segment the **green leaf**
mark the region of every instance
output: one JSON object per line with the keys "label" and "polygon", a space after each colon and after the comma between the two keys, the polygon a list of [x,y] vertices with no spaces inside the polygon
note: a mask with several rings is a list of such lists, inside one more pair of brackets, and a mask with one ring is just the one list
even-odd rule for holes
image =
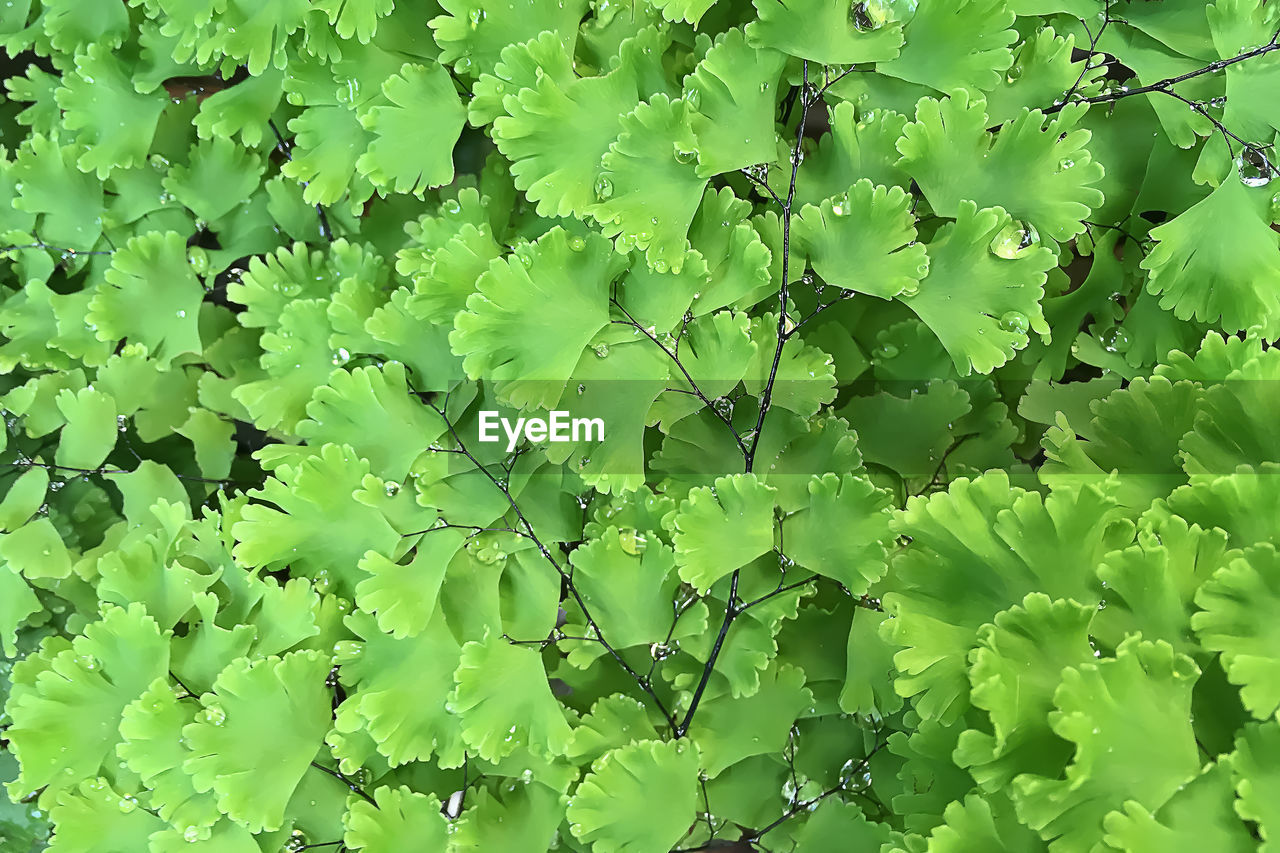
{"label": "green leaf", "polygon": [[237,560],[252,568],[287,562],[294,572],[315,578],[322,570],[330,573],[337,585],[336,591],[349,597],[363,574],[355,567],[370,549],[388,555],[400,539],[380,510],[350,501],[349,497],[361,484],[369,466],[348,447],[328,444],[295,468],[287,467],[251,495],[274,505],[256,504],[246,505],[231,529],[237,541],[234,551]]}
{"label": "green leaf", "polygon": [[66,114],[63,124],[67,129],[80,131],[75,138],[83,152],[76,163],[83,172],[94,171],[100,181],[114,170],[141,165],[151,145],[158,120],[165,106],[164,98],[157,94],[143,95],[135,90],[119,57],[113,54],[109,43],[95,42],[75,57],[75,73],[64,76],[63,85],[56,93],[58,105]]}
{"label": "green leaf", "polygon": [[445,429],[438,416],[409,394],[405,366],[398,362],[388,362],[380,368],[374,366],[335,370],[326,385],[317,388],[307,408],[308,418],[298,423],[297,434],[315,444],[345,444],[369,461],[371,473],[382,478],[399,482],[406,477],[414,461]]}
{"label": "green leaf", "polygon": [[917,243],[910,198],[901,187],[873,186],[870,180],[862,178],[841,195],[823,200],[819,205],[805,205],[793,227],[797,244],[808,255],[813,268],[827,284],[886,299],[914,292],[930,269],[925,246]]}
{"label": "green leaf", "polygon": [[439,5],[447,13],[427,21],[440,48],[439,62],[453,65],[458,74],[464,76],[477,76],[483,72],[492,73],[504,48],[525,42],[546,31],[554,31],[567,56],[573,56],[578,27],[588,6],[586,0],[570,0],[563,6],[556,4],[545,6],[540,4],[517,10],[515,6],[499,4],[490,0],[446,0]]}
{"label": "green leaf", "polygon": [[402,565],[375,551],[368,552],[360,561],[359,568],[373,576],[360,581],[356,588],[356,601],[363,610],[377,614],[379,628],[399,638],[415,636],[428,626],[435,611],[439,591],[448,563],[462,546],[466,536],[465,532],[454,529],[441,529],[423,537],[410,563]]}
{"label": "green leaf", "polygon": [[533,244],[519,247],[513,255],[494,261],[478,282],[478,292],[467,299],[467,309],[457,315],[450,342],[454,352],[462,356],[468,376],[495,382],[499,395],[520,409],[554,407],[588,343],[608,324],[608,284],[622,270],[624,262],[601,237],[593,235],[588,240],[569,238],[564,230],[555,227]]}
{"label": "green leaf", "polygon": [[1280,723],[1273,720],[1260,724],[1248,724],[1241,729],[1235,741],[1235,751],[1232,755],[1233,781],[1239,798],[1234,805],[1242,818],[1256,822],[1265,841],[1259,848],[1260,853],[1272,853],[1280,835],[1280,812],[1276,807],[1277,800],[1274,795],[1280,792],[1280,774],[1277,769],[1280,758]]}
{"label": "green leaf", "polygon": [[777,753],[783,750],[797,717],[814,703],[813,692],[805,686],[805,673],[797,667],[784,665],[773,667],[762,674],[759,689],[748,697],[736,698],[727,695],[705,697],[696,723],[691,730],[690,737],[697,746],[702,770],[708,778],[714,778],[727,768],[753,755]]}
{"label": "green leaf", "polygon": [[6,658],[12,658],[17,656],[16,640],[18,631],[30,616],[41,611],[42,606],[32,589],[18,572],[5,561],[5,565],[0,566],[0,641]]}
{"label": "green leaf", "polygon": [[[787,57],[772,48],[755,49],[747,44],[740,30],[734,28],[717,37],[714,44],[685,81],[685,101],[695,108],[689,119],[695,137],[699,177],[709,177],[760,163],[770,163],[777,159],[774,129],[774,116],[779,81]],[[683,155],[677,146],[677,160]]]}
{"label": "green leaf", "polygon": [[627,528],[624,532],[611,525],[589,542],[573,551],[570,556],[576,586],[595,619],[615,648],[664,642],[672,626],[671,604],[680,579],[671,571],[675,566],[675,556],[671,548],[659,541],[655,532]]}
{"label": "green leaf", "polygon": [[566,813],[575,838],[590,843],[595,853],[665,853],[683,837],[694,820],[697,800],[698,752],[685,741],[663,742],[650,740],[636,742],[606,753],[594,762],[572,797]]}
{"label": "green leaf", "polygon": [[441,810],[441,802],[433,795],[424,795],[402,785],[396,788],[380,787],[373,790],[373,805],[352,795],[343,823],[345,830],[343,841],[348,847],[373,851],[408,849],[420,845],[428,845],[428,849],[443,849],[447,842],[449,827]]}
{"label": "green leaf", "polygon": [[536,651],[524,646],[513,645],[503,638],[490,635],[482,642],[470,641],[462,647],[461,660],[455,676],[456,686],[447,703],[446,709],[462,718],[462,737],[482,759],[493,761],[508,756],[522,745],[534,754],[550,758],[562,752],[568,745],[572,732],[548,684],[543,665]]}
{"label": "green leaf", "polygon": [[122,741],[117,747],[117,754],[151,791],[151,802],[162,819],[184,829],[194,826],[199,830],[215,824],[221,816],[214,794],[196,792],[191,778],[183,769],[183,762],[191,756],[191,751],[181,739],[182,727],[192,722],[199,707],[189,701],[184,704],[174,693],[165,676],[155,680],[146,691],[124,708],[119,726]]}
{"label": "green leaf", "polygon": [[1106,814],[1132,800],[1149,810],[1157,809],[1199,773],[1200,761],[1190,719],[1191,690],[1200,672],[1190,658],[1174,654],[1169,644],[1145,642],[1135,635],[1120,645],[1114,658],[1067,668],[1053,700],[1059,711],[1049,722],[1058,735],[1076,744],[1075,758],[1062,780],[1026,774],[1014,780],[1013,795],[1020,819],[1061,850],[1089,850]]}
{"label": "green leaf", "polygon": [[786,555],[804,568],[837,581],[853,596],[862,596],[870,586],[884,575],[887,546],[889,540],[890,496],[866,479],[847,474],[842,477],[828,473],[810,478],[808,486],[810,498],[808,507],[785,517],[780,528]]}
{"label": "green leaf", "polygon": [[[391,102],[390,106],[376,105],[359,114],[362,127],[376,136],[355,164],[356,169],[380,189],[393,189],[398,193],[409,192],[422,199],[426,188],[452,183],[454,175],[452,152],[465,122],[465,110],[457,95],[450,77],[442,66],[406,63],[397,75],[388,78],[382,85],[382,93]],[[432,128],[429,146],[415,140],[416,131],[427,122]]]}
{"label": "green leaf", "polygon": [[101,619],[87,625],[68,647],[56,652],[51,648],[41,660],[45,667],[35,678],[32,689],[11,696],[5,708],[12,722],[5,734],[23,767],[20,777],[7,785],[11,796],[20,798],[43,788],[40,803],[55,803],[59,794],[82,780],[96,775],[103,763],[111,759],[119,739],[118,726],[123,709],[168,671],[168,640],[140,605],[134,603],[127,610],[107,604]]}
{"label": "green leaf", "polygon": [[755,46],[769,46],[791,55],[827,65],[872,62],[894,59],[903,45],[903,27],[897,20],[866,32],[855,25],[850,3],[839,0],[752,0],[760,18],[746,25],[746,33],[749,43]]}
{"label": "green leaf", "polygon": [[906,125],[896,146],[903,156],[900,167],[917,181],[933,209],[940,214],[960,218],[965,199],[983,207],[1000,206],[1013,217],[1024,220],[1054,240],[1065,241],[1084,230],[1083,220],[1104,201],[1100,191],[1091,186],[1102,178],[1103,170],[1084,147],[1092,134],[1076,127],[1088,108],[1070,104],[1049,120],[1038,110],[1024,110],[1003,125],[994,136],[987,131],[986,101],[958,90],[945,100],[922,99],[916,108],[916,121]]}
{"label": "green leaf", "polygon": [[[530,44],[530,62],[536,46],[538,58],[551,66],[544,72],[540,65],[526,86],[504,103],[509,114],[495,117],[493,128],[494,142],[511,163],[511,173],[515,187],[524,192],[541,216],[587,216],[598,200],[597,189],[602,167],[601,161],[622,130],[622,119],[639,104],[638,63],[633,55],[640,50],[640,40],[651,41],[658,33],[651,30],[652,36],[641,36],[620,46],[629,54],[619,66],[602,77],[575,78],[571,71],[564,75],[559,54],[542,57],[551,50],[546,35]],[[524,72],[519,65],[510,72],[514,77]]]}
{"label": "green leaf", "polygon": [[50,817],[57,828],[55,838],[47,848],[52,853],[91,853],[102,848],[103,838],[109,838],[116,849],[147,850],[149,836],[165,828],[164,822],[138,806],[138,799],[132,794],[119,795],[102,777],[82,780],[71,791],[62,793],[50,810]]}
{"label": "green leaf", "polygon": [[1280,693],[1275,684],[1280,669],[1280,657],[1277,653],[1276,621],[1270,615],[1280,604],[1280,556],[1272,544],[1262,543],[1250,549],[1216,572],[1196,593],[1196,603],[1204,610],[1191,616],[1191,625],[1205,648],[1222,652],[1223,665],[1231,682],[1241,686],[1241,697],[1246,708],[1258,719],[1265,720],[1273,716],[1280,705]]}
{"label": "green leaf", "polygon": [[712,487],[701,487],[691,490],[674,517],[675,533],[675,557],[680,578],[701,591],[709,590],[716,581],[773,549],[773,488],[762,484],[755,474],[737,474],[717,478]]}
{"label": "green leaf", "polygon": [[1256,851],[1258,846],[1232,807],[1238,802],[1232,789],[1230,760],[1224,758],[1207,766],[1201,774],[1183,787],[1159,809],[1150,810],[1133,801],[1126,802],[1123,811],[1110,812],[1104,820],[1105,841],[1125,850],[1155,849],[1210,849],[1233,853]]}
{"label": "green leaf", "polygon": [[76,392],[66,388],[59,392],[56,402],[67,422],[60,434],[55,458],[58,465],[74,468],[93,469],[100,465],[115,446],[117,438],[117,414],[115,400],[107,394],[91,388],[86,388]]}
{"label": "green leaf", "polygon": [[897,617],[884,623],[885,635],[906,648],[894,657],[898,672],[895,687],[900,695],[916,696],[915,709],[924,719],[956,720],[965,709],[968,700],[967,653],[977,639],[979,627],[1032,592],[1043,591],[1053,598],[1094,599],[1093,569],[1106,552],[1129,541],[1133,528],[1118,520],[1113,498],[1089,484],[1075,493],[1054,492],[1048,498],[1010,486],[1007,473],[993,470],[976,479],[954,479],[946,493],[911,498],[904,513],[893,522],[894,531],[911,537],[912,541],[894,560],[895,589],[884,596],[884,609]]}
{"label": "green leaf", "polygon": [[1027,331],[1048,334],[1040,304],[1046,272],[1056,264],[1048,248],[1038,246],[1017,257],[1007,258],[993,253],[992,240],[1003,240],[1002,232],[1013,224],[1009,214],[1000,208],[977,209],[975,203],[965,200],[958,203],[955,222],[943,226],[928,245],[929,273],[920,283],[918,293],[902,299],[939,337],[962,377],[974,371],[985,374],[1009,361],[1017,350],[1027,346]]}
{"label": "green leaf", "polygon": [[877,72],[947,92],[959,87],[974,87],[980,90],[988,90],[996,86],[1002,73],[1012,65],[1013,59],[1009,46],[1017,40],[1017,32],[1011,28],[1016,17],[1003,0],[964,0],[956,5],[924,3],[904,26],[902,49],[897,55],[877,64]]}
{"label": "green leaf", "polygon": [[590,210],[606,237],[619,237],[619,248],[644,250],[649,264],[659,272],[681,270],[689,248],[687,235],[707,183],[692,162],[682,162],[676,153],[694,151],[696,144],[691,126],[691,108],[686,100],[673,100],[658,93],[622,119],[622,131],[602,160],[603,172],[595,188],[599,202]]}
{"label": "green leaf", "polygon": [[1280,295],[1267,283],[1280,274],[1280,236],[1270,229],[1260,205],[1266,198],[1245,188],[1234,169],[1209,196],[1167,222],[1151,230],[1151,237],[1158,242],[1139,265],[1150,272],[1147,289],[1160,297],[1160,307],[1171,311],[1180,319],[1194,318],[1220,324],[1229,333],[1261,325],[1266,335],[1273,336],[1280,323]]}
{"label": "green leaf", "polygon": [[226,138],[220,136],[207,141],[202,140],[191,147],[187,163],[179,163],[171,167],[163,182],[164,188],[201,220],[208,221],[215,220],[231,211],[258,188],[265,166],[260,157],[237,147]]}
{"label": "green leaf", "polygon": [[451,633],[442,614],[438,609],[422,631],[408,639],[397,639],[379,630],[370,615],[357,611],[345,620],[348,627],[364,641],[357,654],[341,663],[340,678],[349,695],[336,712],[335,732],[346,735],[365,731],[392,767],[435,757],[440,767],[459,767],[467,757],[461,735],[462,721],[447,710],[445,698],[454,684],[453,674],[460,661],[459,645]]}
{"label": "green leaf", "polygon": [[[254,832],[277,830],[283,823],[288,802],[330,727],[330,694],[324,683],[331,665],[329,657],[313,650],[257,660],[236,659],[220,674],[211,691],[200,698],[206,710],[182,730],[193,754],[182,764],[198,791],[214,790],[222,811]],[[288,720],[288,726],[273,726],[278,720]]]}
{"label": "green leaf", "polygon": [[1093,662],[1088,626],[1097,608],[1062,599],[1055,601],[1040,593],[1031,593],[1019,604],[995,615],[993,622],[979,627],[976,647],[971,654],[969,672],[972,705],[988,712],[992,734],[972,729],[960,733],[955,756],[956,763],[969,771],[984,791],[1006,790],[1014,777],[1026,772],[1052,778],[1064,770],[1070,751],[1049,726],[1054,699],[1064,668]]}
{"label": "green leaf", "polygon": [[112,265],[104,274],[109,286],[100,288],[89,303],[86,321],[96,326],[99,340],[108,341],[126,338],[131,342],[145,345],[161,367],[166,368],[179,355],[202,352],[199,324],[200,305],[205,293],[190,268],[183,237],[175,231],[150,233],[131,238],[123,248],[112,255]]}
{"label": "green leaf", "polygon": [[305,184],[303,199],[308,204],[334,204],[350,191],[353,202],[366,200],[372,193],[372,187],[363,174],[356,180],[357,164],[375,137],[362,126],[355,112],[343,106],[316,105],[307,107],[301,115],[289,121],[288,128],[295,133],[295,147],[290,160],[281,167],[281,174]]}

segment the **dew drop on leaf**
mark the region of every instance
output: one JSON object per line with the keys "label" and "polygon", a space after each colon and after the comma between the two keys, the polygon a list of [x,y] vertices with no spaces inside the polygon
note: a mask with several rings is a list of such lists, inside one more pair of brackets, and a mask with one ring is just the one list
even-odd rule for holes
{"label": "dew drop on leaf", "polygon": [[1127,351],[1131,344],[1131,339],[1127,331],[1118,325],[1105,331],[1102,335],[1100,341],[1105,351],[1111,353],[1122,353]]}
{"label": "dew drop on leaf", "polygon": [[898,347],[891,343],[884,343],[879,346],[874,353],[879,360],[887,360],[892,359],[898,356],[900,351]]}
{"label": "dew drop on leaf", "polygon": [[619,542],[620,546],[625,553],[634,556],[638,556],[646,550],[647,546],[647,541],[645,536],[637,531],[635,528],[627,527],[619,531]]}
{"label": "dew drop on leaf", "polygon": [[614,189],[611,181],[607,176],[601,175],[597,180],[595,184],[595,192],[597,197],[601,200],[606,200],[612,197]]}
{"label": "dew drop on leaf", "polygon": [[568,245],[571,250],[576,252],[580,252],[584,250],[586,245],[586,241],[582,236],[574,235],[568,239]]}
{"label": "dew drop on leaf", "polygon": [[131,795],[125,795],[119,800],[118,805],[120,812],[127,814],[134,812],[138,806],[137,799]]}
{"label": "dew drop on leaf", "polygon": [[1017,220],[1013,220],[995,235],[990,245],[990,249],[996,256],[1006,259],[1015,259],[1025,256],[1036,248],[1039,240],[1039,234],[1033,225]]}
{"label": "dew drop on leaf", "polygon": [[602,343],[593,346],[593,351],[598,358],[606,358],[609,354],[609,345]]}
{"label": "dew drop on leaf", "polygon": [[675,152],[675,158],[677,162],[687,165],[695,162],[697,158],[696,152],[681,150],[677,148]]}
{"label": "dew drop on leaf", "polygon": [[470,58],[466,56],[463,56],[456,61],[454,67],[457,73],[462,74],[468,73],[472,67],[472,62]]}
{"label": "dew drop on leaf", "polygon": [[1007,332],[1017,334],[1025,334],[1029,328],[1029,319],[1024,313],[1011,310],[1002,315],[999,322],[1001,329]]}
{"label": "dew drop on leaf", "polygon": [[387,497],[394,497],[400,492],[400,484],[395,482],[387,482],[385,485],[385,493]]}
{"label": "dew drop on leaf", "polygon": [[1267,186],[1276,176],[1276,170],[1261,152],[1250,149],[1244,149],[1236,158],[1236,165],[1240,179],[1245,186],[1252,188]]}

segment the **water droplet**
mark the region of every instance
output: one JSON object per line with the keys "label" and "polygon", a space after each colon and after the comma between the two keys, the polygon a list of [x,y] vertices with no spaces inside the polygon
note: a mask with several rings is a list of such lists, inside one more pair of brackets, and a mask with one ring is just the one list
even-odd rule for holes
{"label": "water droplet", "polygon": [[385,485],[385,493],[387,497],[394,497],[400,492],[400,484],[396,482],[387,482]]}
{"label": "water droplet", "polygon": [[628,527],[619,530],[619,542],[620,546],[625,553],[634,556],[638,556],[644,552],[647,547],[647,541],[645,536],[637,531],[635,528]]}
{"label": "water droplet", "polygon": [[1037,247],[1039,236],[1034,226],[1019,220],[1012,220],[991,240],[990,249],[994,255],[1006,259],[1015,259],[1025,256]]}
{"label": "water droplet", "polygon": [[1023,66],[1019,63],[1013,64],[1005,75],[1006,84],[1014,84],[1021,76],[1023,72]]}
{"label": "water droplet", "polygon": [[359,658],[363,650],[363,643],[355,641],[344,640],[336,642],[333,647],[333,658],[337,664],[349,663]]}
{"label": "water droplet", "polygon": [[574,235],[568,239],[568,245],[571,250],[577,252],[585,250],[586,242],[584,238],[578,235]]}
{"label": "water droplet", "polygon": [[1107,353],[1124,353],[1131,347],[1131,340],[1127,331],[1119,326],[1114,326],[1103,333],[1100,338],[1100,342]]}
{"label": "water droplet", "polygon": [[701,100],[701,93],[699,89],[693,88],[688,91],[684,96],[684,100],[692,110],[697,110],[700,108]]}
{"label": "water droplet", "polygon": [[134,812],[138,806],[138,801],[133,795],[125,795],[118,801],[118,807],[121,812],[126,814]]}
{"label": "water droplet", "polygon": [[1017,311],[1011,310],[1004,313],[1001,317],[999,323],[1001,329],[1007,332],[1015,334],[1026,334],[1029,328],[1029,318],[1024,313]]}
{"label": "water droplet", "polygon": [[468,18],[469,18],[471,29],[474,30],[486,19],[486,12],[480,8],[475,8],[470,11]]}
{"label": "water droplet", "polygon": [[612,182],[607,176],[601,175],[597,180],[595,184],[595,192],[597,197],[603,201],[612,197],[614,190]]}
{"label": "water droplet", "polygon": [[1211,108],[1221,108],[1225,107],[1227,100],[1225,96],[1220,96],[1210,99],[1206,104]]}
{"label": "water droplet", "polygon": [[201,717],[203,721],[216,727],[220,727],[225,723],[226,715],[224,710],[220,707],[216,705],[211,705],[201,712]]}
{"label": "water droplet", "polygon": [[1276,177],[1277,171],[1267,159],[1262,152],[1255,149],[1244,149],[1236,158],[1236,165],[1241,181],[1248,187],[1255,188],[1268,185]]}
{"label": "water droplet", "polygon": [[662,259],[656,259],[653,264],[652,267],[655,272],[660,274],[664,274],[668,272],[669,268],[668,262]]}
{"label": "water droplet", "polygon": [[834,198],[832,202],[832,215],[840,217],[848,215],[850,211],[847,193]]}
{"label": "water droplet", "polygon": [[1058,171],[1062,172],[1070,169],[1075,166],[1075,162],[1070,158],[1064,158],[1058,162]]}
{"label": "water droplet", "polygon": [[849,18],[855,30],[862,32],[870,32],[880,28],[885,22],[884,16],[880,13],[882,4],[869,0],[865,2],[854,2],[850,9]]}
{"label": "water droplet", "polygon": [[456,199],[447,199],[441,203],[440,208],[446,214],[455,215],[461,212],[461,203]]}
{"label": "water droplet", "polygon": [[459,74],[467,74],[472,69],[472,61],[468,56],[463,56],[456,61],[454,65],[455,71]]}
{"label": "water droplet", "polygon": [[323,594],[328,593],[332,586],[332,579],[328,569],[323,569],[318,572],[312,580],[312,585],[316,592]]}
{"label": "water droplet", "polygon": [[881,344],[875,351],[875,355],[878,360],[887,360],[895,358],[899,355],[900,351],[896,345],[887,342]]}
{"label": "water droplet", "polygon": [[603,342],[593,347],[593,351],[598,358],[606,358],[609,354],[609,346]]}
{"label": "water droplet", "polygon": [[693,151],[685,151],[678,148],[675,151],[675,158],[677,162],[686,165],[695,163],[697,159],[697,154]]}
{"label": "water droplet", "polygon": [[295,829],[291,833],[282,848],[283,853],[296,853],[305,849],[308,845],[308,838],[301,830]]}
{"label": "water droplet", "polygon": [[99,668],[99,663],[96,658],[91,655],[81,655],[76,657],[76,662],[85,669],[89,671],[95,671]]}
{"label": "water droplet", "polygon": [[204,835],[200,827],[193,825],[189,825],[183,832],[183,839],[189,843],[194,843],[202,839]]}
{"label": "water droplet", "polygon": [[345,348],[340,347],[332,354],[331,363],[335,366],[340,366],[346,364],[350,359],[350,352]]}
{"label": "water droplet", "polygon": [[671,656],[674,652],[672,648],[666,643],[654,642],[650,647],[650,654],[653,660],[657,661],[661,661]]}

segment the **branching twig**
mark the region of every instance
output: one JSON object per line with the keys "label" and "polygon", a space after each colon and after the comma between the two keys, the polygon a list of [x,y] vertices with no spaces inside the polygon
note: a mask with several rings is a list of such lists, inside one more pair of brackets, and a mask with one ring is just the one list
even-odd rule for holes
{"label": "branching twig", "polygon": [[[321,238],[332,243],[333,237],[326,212],[321,204],[314,205],[319,221]],[[268,123],[278,142],[277,148],[286,159],[291,161],[291,146],[284,138],[273,120],[269,118]],[[300,182],[304,188],[308,186],[308,182]]]}
{"label": "branching twig", "polygon": [[424,392],[415,392],[423,402],[439,416],[456,444],[458,449],[503,495],[529,539],[533,542],[546,562],[550,564],[562,580],[565,588],[577,603],[588,625],[595,633],[603,647],[653,702],[672,729],[676,730],[676,721],[649,682],[637,673],[612,645],[605,640],[603,633],[573,581],[572,574],[565,569],[536,534],[520,507],[510,493],[508,485],[500,481],[469,450],[446,413],[432,401],[425,398]]}

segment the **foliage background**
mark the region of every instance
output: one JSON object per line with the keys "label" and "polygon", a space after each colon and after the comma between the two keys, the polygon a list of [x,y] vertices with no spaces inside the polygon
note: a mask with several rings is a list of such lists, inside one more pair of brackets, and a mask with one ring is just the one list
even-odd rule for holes
{"label": "foliage background", "polygon": [[[1280,333],[1280,205],[1272,153],[1280,118],[1280,12],[1260,0],[873,0],[670,0],[657,4],[609,0],[11,1],[0,12],[5,64],[0,222],[3,261],[0,575],[6,851],[254,853],[284,850],[909,851],[1271,850],[1280,834],[1280,592],[1273,341]],[[473,442],[478,410],[530,415],[556,407],[608,420],[606,442],[499,449]]]}

